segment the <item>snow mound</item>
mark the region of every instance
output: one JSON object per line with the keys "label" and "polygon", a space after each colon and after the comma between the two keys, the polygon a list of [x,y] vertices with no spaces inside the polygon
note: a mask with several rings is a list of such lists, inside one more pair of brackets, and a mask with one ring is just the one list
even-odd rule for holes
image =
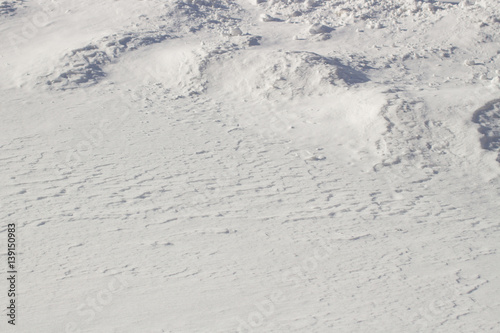
{"label": "snow mound", "polygon": [[337,58],[324,56],[316,53],[303,51],[274,51],[266,54],[260,53],[248,55],[243,54],[244,60],[237,58],[224,61],[222,65],[246,73],[241,77],[231,79],[229,71],[222,75],[229,77],[215,78],[216,81],[225,82],[229,85],[226,90],[238,91],[243,95],[248,93],[262,97],[269,100],[283,99],[287,100],[303,96],[318,96],[330,93],[335,86],[349,86],[369,81],[368,77],[362,72],[348,65],[343,64],[341,60]]}
{"label": "snow mound", "polygon": [[172,38],[168,33],[160,31],[158,32],[152,32],[148,31],[139,33],[133,32],[122,33],[104,37],[99,41],[78,49],[73,50],[67,54],[61,59],[60,66],[55,68],[54,71],[45,77],[45,83],[51,87],[58,90],[72,89],[83,86],[89,86],[95,84],[101,79],[106,76],[103,67],[117,58],[124,52],[138,49],[140,47],[161,42],[168,38]]}
{"label": "snow mound", "polygon": [[218,33],[226,37],[239,38],[241,43],[247,46],[259,45],[259,41],[261,37],[244,34],[237,24],[241,21],[234,17],[241,9],[235,2],[223,0],[208,1],[198,0],[177,0],[170,2],[166,2],[159,12],[154,24],[151,19],[144,16],[140,16],[141,21],[132,23],[130,28],[126,28],[125,32],[117,33],[100,39],[81,48],[73,50],[63,56],[61,60],[49,74],[42,77],[42,81],[53,89],[60,90],[71,89],[93,85],[100,81],[106,74],[104,66],[112,62],[126,52],[134,50],[147,45],[158,43],[173,38],[172,34],[175,34],[175,38],[204,30]]}
{"label": "snow mound", "polygon": [[437,11],[451,6],[453,4],[445,3],[433,3],[433,1],[419,0],[390,0],[382,1],[348,0],[335,1],[319,0],[294,1],[286,0],[270,0],[268,1],[258,1],[254,2],[265,9],[268,14],[273,16],[282,17],[292,23],[303,22],[315,22],[314,24],[334,27],[335,26],[342,26],[348,23],[354,23],[368,20],[373,24],[382,27],[398,18],[419,15],[420,17],[434,15]]}
{"label": "snow mound", "polygon": [[500,162],[500,98],[489,102],[479,109],[474,113],[472,121],[480,125],[478,130],[483,136],[480,141],[481,141],[481,147],[487,150],[499,152],[498,156],[497,161]]}
{"label": "snow mound", "polygon": [[176,0],[168,3],[165,5],[168,9],[165,15],[163,15],[163,20],[174,25],[181,32],[185,32],[194,33],[202,30],[209,31],[221,31],[230,27],[235,27],[241,20],[233,16],[242,10],[236,2],[227,0],[215,0],[211,1],[197,0]]}

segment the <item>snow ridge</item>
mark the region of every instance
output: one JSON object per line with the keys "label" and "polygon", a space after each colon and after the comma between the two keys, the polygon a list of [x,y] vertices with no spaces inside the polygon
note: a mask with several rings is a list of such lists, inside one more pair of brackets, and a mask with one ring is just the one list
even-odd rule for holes
{"label": "snow ridge", "polygon": [[120,34],[114,34],[81,48],[73,50],[64,56],[61,60],[63,64],[60,68],[56,68],[53,73],[47,75],[45,83],[53,88],[61,90],[78,88],[95,84],[101,79],[106,76],[103,67],[119,57],[123,53],[127,51],[132,51],[144,46],[161,42],[173,36],[165,32],[147,31],[145,32],[127,32]]}
{"label": "snow ridge", "polygon": [[498,152],[498,156],[497,161],[500,162],[500,99],[496,99],[487,103],[482,107],[475,111],[472,120],[475,123],[479,124],[480,126],[478,130],[483,136],[480,141],[481,143],[481,147],[484,149]]}

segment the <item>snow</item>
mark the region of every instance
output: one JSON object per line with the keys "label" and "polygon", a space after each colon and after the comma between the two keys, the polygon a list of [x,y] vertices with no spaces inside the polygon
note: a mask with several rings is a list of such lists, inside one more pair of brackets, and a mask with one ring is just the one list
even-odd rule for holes
{"label": "snow", "polygon": [[[345,0],[333,1],[163,0],[102,2],[88,1],[3,1],[0,5],[1,112],[0,147],[2,219],[0,245],[6,249],[8,223],[17,223],[19,273],[16,328],[7,323],[6,297],[0,328],[2,332],[494,332],[500,328],[499,212],[500,177],[500,4],[496,1]],[[7,291],[7,254],[3,251],[2,293]]]}

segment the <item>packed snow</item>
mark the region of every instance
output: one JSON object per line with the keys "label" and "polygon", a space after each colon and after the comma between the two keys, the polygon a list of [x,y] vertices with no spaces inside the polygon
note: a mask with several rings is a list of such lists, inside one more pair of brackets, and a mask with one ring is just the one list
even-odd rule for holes
{"label": "packed snow", "polygon": [[[496,0],[428,1],[414,0],[224,0],[6,1],[0,3],[1,184],[2,310],[1,332],[124,332],[500,332],[500,326],[500,39],[500,3]],[[16,296],[9,298],[8,246],[10,224],[16,224]],[[14,320],[8,307],[12,298],[16,304]]]}

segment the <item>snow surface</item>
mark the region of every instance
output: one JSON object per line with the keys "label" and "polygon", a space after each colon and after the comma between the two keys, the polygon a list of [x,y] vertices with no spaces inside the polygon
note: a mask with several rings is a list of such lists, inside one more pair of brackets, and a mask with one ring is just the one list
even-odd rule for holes
{"label": "snow surface", "polygon": [[18,313],[16,327],[6,324],[6,253],[3,249],[1,332],[500,332],[500,204],[500,3],[496,0],[433,1],[395,0],[266,0],[33,1],[4,1],[0,4],[1,114],[1,247],[6,249],[8,223],[17,223],[19,252]]}

